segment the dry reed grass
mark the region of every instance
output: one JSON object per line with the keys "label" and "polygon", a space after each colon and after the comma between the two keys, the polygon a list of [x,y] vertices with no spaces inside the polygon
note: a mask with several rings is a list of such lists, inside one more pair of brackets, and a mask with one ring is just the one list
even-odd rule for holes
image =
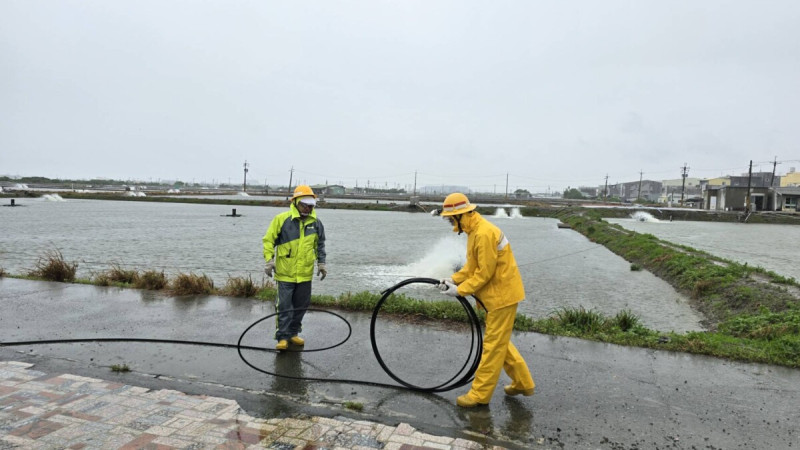
{"label": "dry reed grass", "polygon": [[213,282],[209,277],[204,274],[202,275],[179,273],[170,283],[168,289],[171,295],[204,295],[213,294],[215,290]]}
{"label": "dry reed grass", "polygon": [[165,289],[169,284],[168,280],[163,271],[159,272],[154,270],[149,270],[142,273],[134,283],[135,287],[140,289],[157,290]]}
{"label": "dry reed grass", "polygon": [[29,276],[40,278],[51,281],[66,282],[74,281],[78,265],[76,262],[68,263],[64,258],[60,251],[55,249],[45,251],[43,256],[39,258],[33,269],[29,271]]}
{"label": "dry reed grass", "polygon": [[139,277],[138,271],[123,269],[119,264],[116,263],[112,264],[112,268],[94,277],[94,283],[99,285],[106,286],[116,284],[135,285]]}
{"label": "dry reed grass", "polygon": [[255,297],[258,292],[265,287],[263,284],[260,286],[255,283],[249,275],[246,277],[229,277],[224,288],[220,292],[221,295],[236,297]]}

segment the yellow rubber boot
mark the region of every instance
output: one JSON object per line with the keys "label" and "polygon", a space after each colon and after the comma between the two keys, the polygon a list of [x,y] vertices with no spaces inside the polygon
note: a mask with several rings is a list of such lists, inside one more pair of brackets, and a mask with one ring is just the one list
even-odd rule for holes
{"label": "yellow rubber boot", "polygon": [[288,349],[288,341],[284,339],[285,340],[280,340],[277,344],[275,348],[280,351]]}
{"label": "yellow rubber boot", "polygon": [[481,405],[485,405],[485,403],[480,403],[474,400],[467,394],[457,397],[456,404],[461,407],[466,408],[470,408],[475,407]]}
{"label": "yellow rubber boot", "polygon": [[535,388],[527,389],[519,389],[515,388],[511,385],[504,386],[505,395],[512,396],[521,395],[526,396],[530,396],[534,395]]}
{"label": "yellow rubber boot", "polygon": [[298,336],[294,336],[289,339],[289,341],[293,344],[299,346],[303,346],[305,342],[304,339]]}

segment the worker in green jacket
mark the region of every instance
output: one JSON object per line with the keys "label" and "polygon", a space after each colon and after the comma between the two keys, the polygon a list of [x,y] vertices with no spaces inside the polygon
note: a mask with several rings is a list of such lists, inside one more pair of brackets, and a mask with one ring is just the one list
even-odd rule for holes
{"label": "worker in green jacket", "polygon": [[325,236],[323,224],[316,216],[315,208],[317,197],[308,185],[299,185],[294,191],[289,210],[274,217],[263,239],[263,252],[266,263],[265,272],[269,277],[274,277],[277,286],[276,309],[278,313],[276,317],[276,350],[287,350],[290,342],[295,345],[303,346],[306,341],[298,335],[302,329],[302,320],[311,301],[311,283],[314,273],[314,264],[317,263],[317,274],[322,281],[327,275],[326,265]]}

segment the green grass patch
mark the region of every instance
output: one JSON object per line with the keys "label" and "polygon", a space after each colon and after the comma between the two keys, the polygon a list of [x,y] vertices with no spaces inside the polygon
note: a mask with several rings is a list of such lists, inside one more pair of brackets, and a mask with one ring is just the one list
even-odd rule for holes
{"label": "green grass patch", "polygon": [[359,402],[347,401],[342,405],[346,408],[355,411],[362,411],[364,407],[364,405]]}
{"label": "green grass patch", "polygon": [[114,372],[121,373],[125,372],[129,372],[130,370],[129,366],[126,364],[115,365],[117,364],[110,366],[110,369]]}

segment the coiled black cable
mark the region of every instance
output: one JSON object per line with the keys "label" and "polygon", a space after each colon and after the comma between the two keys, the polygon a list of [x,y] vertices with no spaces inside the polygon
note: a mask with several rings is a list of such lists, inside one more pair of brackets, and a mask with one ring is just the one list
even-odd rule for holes
{"label": "coiled black cable", "polygon": [[[401,386],[362,380],[304,377],[299,377],[271,372],[252,364],[242,353],[241,349],[266,352],[278,352],[268,348],[241,345],[244,337],[254,326],[278,314],[277,312],[258,319],[244,330],[235,345],[231,344],[197,341],[142,338],[83,338],[0,342],[0,347],[91,342],[125,342],[158,343],[207,346],[227,348],[235,348],[244,363],[255,370],[272,376],[296,380],[339,383],[366,385],[398,389],[407,389],[423,392],[445,392],[465,385],[471,382],[479,364],[483,346],[483,338],[480,328],[479,318],[467,299],[461,296],[456,297],[466,312],[469,318],[471,334],[470,349],[466,361],[453,377],[443,383],[430,387],[417,386],[403,380],[391,371],[381,356],[377,344],[375,327],[378,315],[382,306],[397,289],[414,283],[439,284],[439,280],[428,278],[409,278],[381,292],[382,296],[373,309],[370,325],[370,337],[373,350],[378,362],[385,372]],[[326,347],[309,350],[300,350],[297,352],[312,352],[328,350],[344,344],[352,334],[352,326],[343,316],[327,310],[308,308],[307,311],[315,311],[333,315],[341,319],[348,326],[348,334],[341,342]]]}
{"label": "coiled black cable", "polygon": [[[470,329],[471,333],[470,350],[464,365],[460,368],[452,378],[441,384],[431,387],[423,387],[410,384],[401,379],[390,370],[383,360],[378,349],[375,333],[375,327],[377,316],[383,304],[394,291],[409,284],[418,283],[424,283],[438,285],[441,281],[431,278],[409,278],[382,292],[382,296],[374,308],[370,324],[370,337],[373,351],[380,365],[391,378],[409,389],[426,392],[445,392],[463,386],[471,382],[479,364],[483,346],[483,336],[481,332],[479,319],[467,299],[461,296],[456,297],[466,312],[470,320]],[[469,365],[469,370],[464,371]]]}

